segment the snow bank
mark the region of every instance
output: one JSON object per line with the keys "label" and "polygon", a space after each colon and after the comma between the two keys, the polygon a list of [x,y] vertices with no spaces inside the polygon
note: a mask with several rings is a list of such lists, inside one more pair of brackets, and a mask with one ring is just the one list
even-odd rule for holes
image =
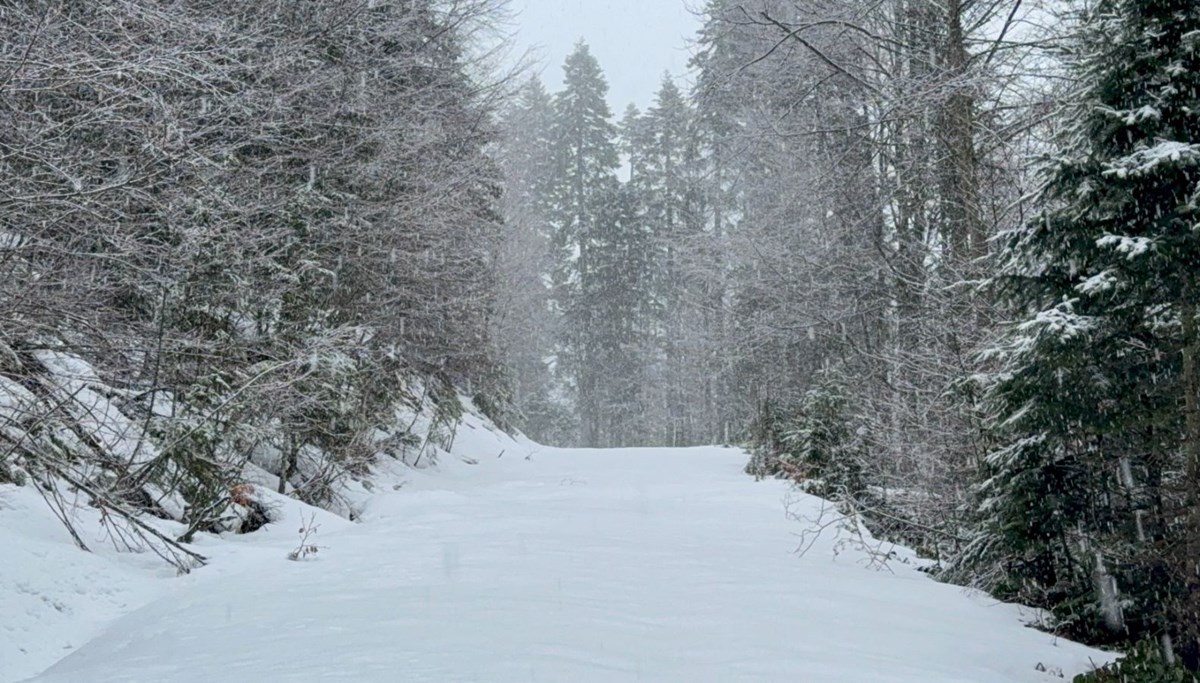
{"label": "snow bank", "polygon": [[21,680],[38,672],[98,635],[106,624],[166,592],[174,575],[157,557],[115,552],[107,541],[96,510],[75,505],[75,523],[85,543],[95,552],[79,551],[60,522],[51,515],[48,507],[33,488],[0,484],[0,682]]}
{"label": "snow bank", "polygon": [[[22,680],[39,672],[103,632],[105,626],[157,598],[193,589],[215,577],[253,567],[287,562],[286,556],[299,542],[301,528],[317,528],[312,541],[320,545],[327,536],[346,532],[358,526],[347,518],[275,492],[278,477],[250,463],[244,471],[253,498],[269,512],[271,522],[252,534],[198,535],[192,547],[211,559],[210,567],[184,578],[150,552],[130,552],[113,539],[85,495],[72,492],[62,502],[89,553],[80,550],[34,486],[0,485],[0,683]],[[463,419],[451,454],[433,443],[421,444],[426,471],[416,470],[401,457],[381,456],[369,477],[344,480],[338,497],[348,511],[365,507],[380,493],[404,490],[414,477],[431,478],[506,451],[516,459],[528,454],[525,442],[507,435],[482,418],[468,412]],[[90,365],[66,355],[43,355],[64,398],[74,398],[81,427],[125,457],[157,452],[149,441],[139,446],[131,436],[138,428],[105,394],[104,386]],[[0,408],[7,429],[14,429],[33,409],[38,399],[17,383],[0,377]],[[183,532],[182,524],[148,517],[144,520],[170,537]],[[407,424],[431,421],[429,415],[398,415]]]}

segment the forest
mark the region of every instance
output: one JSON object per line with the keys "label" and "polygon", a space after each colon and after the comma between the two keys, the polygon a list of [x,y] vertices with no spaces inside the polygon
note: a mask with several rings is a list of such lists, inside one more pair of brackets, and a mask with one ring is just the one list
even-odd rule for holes
{"label": "forest", "polygon": [[[1100,681],[1185,681],[1200,665],[1200,3],[1184,0],[707,0],[688,74],[666,74],[650,108],[613,111],[602,66],[581,40],[554,84],[504,61],[506,6],[501,0],[86,0],[0,1],[0,481],[35,487],[59,511],[65,489],[84,492],[181,570],[204,560],[187,546],[197,532],[250,530],[263,522],[249,480],[354,518],[338,487],[363,479],[380,456],[420,466],[471,409],[544,445],[590,447],[744,445],[747,477],[784,478],[931,560],[934,577],[1045,610],[1044,629],[1090,644],[1137,650],[1136,662]],[[146,514],[183,523],[187,532],[168,538],[141,521]]]}
{"label": "forest", "polygon": [[538,440],[600,446],[747,443],[754,454],[748,473],[792,478],[937,559],[937,575],[1051,611],[1054,630],[1094,644],[1154,640],[1167,662],[1199,663],[1200,423],[1196,294],[1200,221],[1200,7],[1191,1],[1062,3],[717,1],[705,6],[686,92],[668,74],[648,111],[610,112],[602,69],[583,42],[566,61],[562,88],[552,94],[534,77],[503,111],[504,212],[512,236],[500,261],[506,302],[496,338],[509,362],[523,428]]}

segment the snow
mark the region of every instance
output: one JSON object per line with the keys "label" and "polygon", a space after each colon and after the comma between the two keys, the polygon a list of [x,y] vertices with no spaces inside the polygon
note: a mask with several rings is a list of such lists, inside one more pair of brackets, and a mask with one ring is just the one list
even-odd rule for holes
{"label": "snow", "polygon": [[1115,272],[1111,269],[1108,269],[1088,278],[1076,286],[1076,290],[1082,294],[1095,294],[1110,291],[1117,285],[1119,281]]}
{"label": "snow", "polygon": [[1061,303],[1050,309],[1039,311],[1033,319],[1018,325],[1017,330],[1024,332],[1037,332],[1053,335],[1063,340],[1071,339],[1077,335],[1085,332],[1093,326],[1093,322],[1090,318],[1074,313],[1073,308],[1074,300],[1069,300]]}
{"label": "snow", "polygon": [[101,633],[105,625],[167,591],[171,584],[166,578],[175,576],[155,556],[118,554],[107,545],[94,510],[80,507],[76,523],[84,540],[95,553],[81,552],[32,487],[0,486],[0,682],[17,681],[33,675]]}
{"label": "snow", "polygon": [[36,413],[34,409],[37,403],[37,397],[19,383],[7,377],[0,376],[0,424],[4,425],[5,430],[12,430],[14,425],[19,425],[30,419]]}
{"label": "snow", "polygon": [[[97,442],[106,453],[119,458],[131,465],[142,465],[154,459],[158,454],[156,449],[141,436],[143,432],[139,423],[125,415],[106,393],[114,395],[124,393],[105,384],[91,365],[77,356],[52,350],[37,350],[34,355],[47,371],[47,379],[55,398],[63,402],[65,409],[82,430]],[[89,449],[85,444],[75,444],[82,449]]]}
{"label": "snow", "polygon": [[26,244],[26,237],[20,234],[4,230],[0,230],[0,250],[12,250],[20,248]]}
{"label": "snow", "polygon": [[1109,163],[1105,173],[1120,178],[1141,176],[1153,172],[1159,165],[1183,163],[1193,164],[1200,160],[1200,144],[1187,143],[1178,141],[1163,140],[1148,148],[1141,148],[1123,158],[1117,159]]}
{"label": "snow", "polygon": [[[498,433],[470,415],[437,469],[380,471],[379,493],[362,502],[361,524],[319,515],[315,558],[299,562],[286,560],[311,512],[295,501],[277,500],[283,520],[249,536],[201,537],[197,548],[212,559],[210,566],[178,579],[153,578],[146,567],[76,551],[63,534],[40,528],[31,532],[54,542],[10,537],[31,512],[0,507],[0,540],[18,559],[0,563],[0,682],[17,680],[95,636],[38,677],[41,683],[249,680],[276,681],[773,681],[905,683],[1044,683],[1082,671],[1111,657],[1023,626],[1021,610],[931,579],[916,570],[910,552],[897,548],[881,571],[870,547],[832,526],[814,539],[800,537],[811,528],[786,513],[815,519],[828,504],[777,481],[756,481],[742,473],[746,453],[728,448],[587,450],[548,449]],[[0,488],[0,500],[28,501],[28,489]],[[44,606],[45,600],[65,602],[69,615]]]}
{"label": "snow", "polygon": [[1097,246],[1115,249],[1118,252],[1126,255],[1128,260],[1132,260],[1148,252],[1154,247],[1155,243],[1154,239],[1138,236],[1119,235],[1107,234],[1097,240]]}
{"label": "snow", "polygon": [[1163,117],[1161,111],[1156,107],[1149,105],[1145,105],[1136,109],[1124,110],[1117,110],[1109,108],[1100,109],[1105,113],[1121,120],[1126,126],[1133,126],[1148,120],[1159,120]]}

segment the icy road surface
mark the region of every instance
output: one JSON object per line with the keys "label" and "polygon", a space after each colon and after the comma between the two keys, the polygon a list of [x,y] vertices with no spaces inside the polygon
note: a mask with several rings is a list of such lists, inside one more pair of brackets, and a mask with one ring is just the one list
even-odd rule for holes
{"label": "icy road surface", "polygon": [[[837,548],[837,532],[829,529],[803,556],[795,553],[805,525],[785,515],[786,486],[779,481],[758,482],[740,473],[747,456],[733,449],[539,450],[528,461],[519,454],[478,453],[479,465],[456,464],[442,472],[415,475],[400,491],[376,496],[357,526],[326,519],[314,542],[324,546],[312,562],[287,561],[297,529],[273,529],[270,542],[210,539],[201,549],[215,556],[213,565],[182,580],[164,596],[108,625],[107,630],[34,680],[49,683],[340,681],[352,682],[459,681],[499,682],[748,681],[823,683],[1050,683],[1083,670],[1103,654],[1024,627],[1015,609],[932,580],[897,559],[880,572],[852,545]],[[817,516],[822,503],[804,496],[791,504],[793,511]]]}

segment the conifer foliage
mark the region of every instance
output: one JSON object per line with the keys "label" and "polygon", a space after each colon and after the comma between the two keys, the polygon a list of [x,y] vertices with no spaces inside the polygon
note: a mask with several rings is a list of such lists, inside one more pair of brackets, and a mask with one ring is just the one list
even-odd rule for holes
{"label": "conifer foliage", "polygon": [[[550,330],[537,362],[529,362],[518,374],[518,386],[538,386],[526,399],[525,412],[549,415],[525,422],[533,435],[558,442],[605,446],[633,445],[650,441],[662,423],[655,409],[663,342],[662,266],[669,243],[652,212],[664,210],[652,203],[659,195],[650,184],[652,169],[645,136],[652,136],[652,118],[630,113],[620,128],[615,124],[606,98],[608,87],[599,64],[582,41],[565,61],[563,87],[545,104],[542,85],[534,79],[523,89],[518,105],[508,111],[505,125],[510,129],[502,156],[511,184],[507,217],[514,234],[524,234],[520,225],[531,212],[536,214],[549,256],[542,261],[515,253],[514,264],[538,263],[528,278],[548,284],[544,301],[534,305],[540,329]],[[623,149],[628,156],[633,178],[623,183],[619,177]],[[514,348],[529,348],[524,330],[514,330]],[[539,130],[530,129],[532,113],[540,111]],[[676,105],[685,106],[676,89]]]}
{"label": "conifer foliage", "polygon": [[585,443],[600,443],[604,429],[601,407],[606,403],[605,380],[621,370],[606,364],[617,360],[599,327],[613,320],[596,308],[609,302],[602,297],[610,292],[605,281],[613,275],[614,228],[619,217],[612,209],[618,186],[616,171],[619,165],[616,132],[607,100],[608,87],[599,65],[586,44],[581,42],[565,61],[563,89],[555,95],[552,140],[557,181],[553,189],[554,207],[552,215],[554,247],[558,256],[554,278],[554,302],[563,315],[561,366],[573,385],[581,422],[581,437]]}
{"label": "conifer foliage", "polygon": [[1098,3],[1085,18],[1077,73],[1083,92],[1048,168],[1040,215],[1004,237],[1009,255],[997,282],[1023,316],[998,352],[1003,366],[990,390],[1000,444],[988,457],[983,488],[986,525],[973,550],[1004,566],[1002,586],[1017,597],[1053,608],[1074,632],[1096,639],[1152,636],[1183,644],[1195,663],[1200,527],[1200,432],[1197,317],[1200,244],[1200,8],[1193,2],[1113,0]]}

